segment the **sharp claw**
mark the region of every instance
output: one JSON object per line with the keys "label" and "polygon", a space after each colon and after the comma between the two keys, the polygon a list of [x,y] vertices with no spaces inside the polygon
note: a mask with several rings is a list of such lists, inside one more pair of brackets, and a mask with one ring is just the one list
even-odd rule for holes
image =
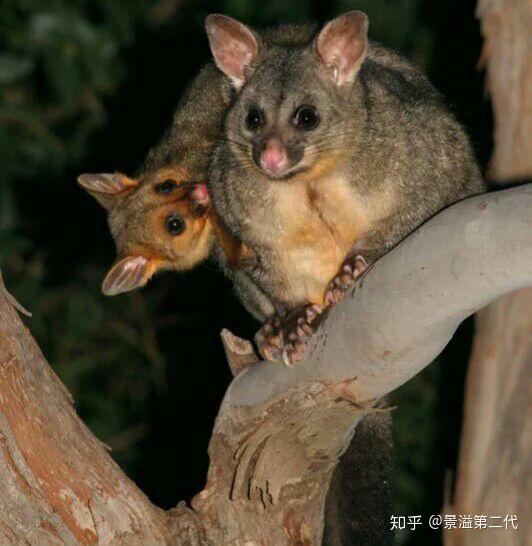
{"label": "sharp claw", "polygon": [[334,305],[340,302],[343,298],[347,289],[353,286],[359,277],[365,272],[368,267],[368,263],[363,256],[358,255],[353,258],[348,258],[349,261],[343,264],[338,274],[332,279],[327,288],[325,294],[324,299],[327,305]]}
{"label": "sharp claw", "polygon": [[295,349],[286,349],[283,353],[282,357],[285,365],[289,367],[294,367],[302,358],[302,351]]}
{"label": "sharp claw", "polygon": [[355,272],[358,272],[358,275],[362,274],[368,267],[368,263],[364,257],[359,255],[357,255],[355,259]]}
{"label": "sharp claw", "polygon": [[286,365],[291,367],[302,358],[306,350],[306,337],[311,336],[314,332],[313,322],[317,316],[324,312],[325,306],[317,304],[310,304],[286,317],[270,319],[256,335],[256,341],[260,351],[264,358],[270,361],[281,361]]}
{"label": "sharp claw", "polygon": [[289,367],[293,367],[294,363],[291,359],[287,351],[286,350],[282,352],[282,360],[285,366]]}
{"label": "sharp claw", "polygon": [[[313,334],[314,333],[314,329],[309,325],[304,325],[302,328],[305,334],[309,336]],[[302,335],[301,337],[303,337]]]}
{"label": "sharp claw", "polygon": [[345,275],[345,274],[341,276],[341,280],[344,285],[349,286],[354,283],[354,278],[352,274],[348,275]]}
{"label": "sharp claw", "polygon": [[271,362],[275,362],[276,360],[276,354],[271,351],[269,347],[261,346],[263,347],[259,347],[259,350],[264,359]]}
{"label": "sharp claw", "polygon": [[261,353],[267,360],[276,361],[279,357],[284,364],[291,367],[300,360],[306,349],[305,337],[313,334],[315,329],[314,324],[317,315],[322,314],[327,307],[339,303],[343,298],[348,288],[354,285],[356,281],[368,267],[368,263],[363,257],[357,254],[354,258],[350,257],[348,262],[343,264],[338,274],[328,285],[324,297],[325,305],[312,304],[306,307],[301,315],[297,313],[287,317],[275,317],[268,321],[259,332],[256,338]]}

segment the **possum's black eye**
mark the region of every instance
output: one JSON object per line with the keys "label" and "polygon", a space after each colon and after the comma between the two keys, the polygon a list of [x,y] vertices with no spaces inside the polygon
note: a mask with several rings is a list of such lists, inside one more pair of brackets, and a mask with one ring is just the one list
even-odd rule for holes
{"label": "possum's black eye", "polygon": [[165,224],[166,228],[170,235],[175,236],[179,235],[183,233],[186,227],[186,223],[184,219],[178,214],[173,214],[168,216],[165,220]]}
{"label": "possum's black eye", "polygon": [[171,180],[166,180],[162,182],[155,185],[155,192],[160,195],[168,195],[177,188],[177,185],[175,181]]}
{"label": "possum's black eye", "polygon": [[252,107],[248,112],[245,120],[246,128],[251,131],[254,131],[258,129],[263,126],[265,121],[264,117],[264,113],[261,109],[256,107]]}
{"label": "possum's black eye", "polygon": [[319,124],[320,120],[318,113],[315,107],[311,106],[304,105],[297,108],[293,116],[292,121],[295,127],[305,130],[312,130]]}

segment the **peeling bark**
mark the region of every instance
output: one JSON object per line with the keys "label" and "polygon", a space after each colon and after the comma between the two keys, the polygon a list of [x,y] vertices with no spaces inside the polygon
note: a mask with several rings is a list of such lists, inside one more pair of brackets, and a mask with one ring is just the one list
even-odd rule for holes
{"label": "peeling bark", "polygon": [[499,296],[532,283],[532,185],[468,199],[441,212],[378,262],[344,301],[331,311],[314,341],[307,361],[292,369],[261,362],[247,367],[253,360],[249,347],[225,335],[226,348],[235,370],[244,367],[230,385],[217,417],[209,448],[211,462],[205,489],[192,500],[192,510],[183,504],[165,514],[157,508],[123,475],[102,445],[78,419],[66,390],[52,371],[6,296],[0,289],[0,484],[0,543],[48,545],[67,544],[159,545],[320,545],[325,498],[336,462],[346,448],[361,417],[372,411],[375,402],[419,372],[443,349],[461,321]]}
{"label": "peeling bark", "polygon": [[[44,358],[16,312],[13,301],[0,283],[0,498],[0,544],[45,546],[87,544],[112,545],[269,546],[286,545],[313,546],[321,543],[325,499],[337,460],[347,447],[359,420],[373,410],[379,399],[415,375],[443,349],[462,320],[504,294],[532,284],[532,185],[465,200],[438,214],[377,263],[339,306],[332,310],[313,342],[308,359],[293,370],[257,362],[248,345],[226,333],[222,339],[235,377],[220,408],[209,447],[211,461],[205,489],[193,499],[191,509],[183,503],[166,513],[152,505],[112,460],[108,452],[77,417],[70,396]],[[455,512],[494,514],[500,510],[526,515],[531,495],[530,384],[527,373],[531,358],[531,325],[532,291],[513,293],[481,313],[469,377],[462,454],[455,501]],[[496,149],[491,167],[494,177],[504,180],[532,173],[530,14],[527,0],[482,0],[478,6],[487,38],[483,58],[487,64],[496,120]],[[490,541],[502,545],[526,544],[531,522],[520,519],[521,534],[490,535]],[[445,537],[461,545],[486,544],[484,535],[470,533]]]}
{"label": "peeling bark", "polygon": [[[355,424],[374,402],[406,381],[431,361],[444,347],[462,320],[499,295],[532,282],[532,226],[529,211],[532,204],[532,186],[469,199],[442,212],[380,261],[348,299],[332,311],[318,334],[309,358],[294,370],[260,363],[241,373],[229,388],[216,423],[210,449],[212,463],[206,489],[193,501],[193,509],[209,517],[208,534],[214,544],[280,544],[294,535],[285,522],[297,521],[300,537],[288,544],[320,544],[323,504],[333,467],[350,439]],[[493,251],[502,259],[493,261]],[[267,535],[272,542],[261,541]]]}
{"label": "peeling bark", "polygon": [[81,422],[75,412],[70,395],[46,362],[35,342],[21,321],[4,291],[0,289],[0,484],[0,544],[33,544],[37,545],[74,544],[167,544],[169,536],[165,528],[165,513],[152,505],[112,460],[102,445]]}

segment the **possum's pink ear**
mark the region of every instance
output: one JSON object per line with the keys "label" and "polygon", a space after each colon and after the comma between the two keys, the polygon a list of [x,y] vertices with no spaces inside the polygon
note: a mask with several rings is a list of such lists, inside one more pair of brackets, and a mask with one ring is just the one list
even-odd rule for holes
{"label": "possum's pink ear", "polygon": [[367,35],[369,24],[368,16],[360,11],[351,11],[327,23],[316,39],[316,46],[318,54],[328,70],[333,81],[339,86],[353,81],[365,58],[368,45]]}
{"label": "possum's pink ear", "polygon": [[108,296],[112,296],[139,288],[145,285],[159,267],[159,262],[140,255],[131,255],[118,260],[112,267],[107,274],[102,284],[102,292]]}
{"label": "possum's pink ear", "polygon": [[216,14],[211,14],[206,18],[205,25],[212,53],[217,66],[232,82],[238,91],[244,84],[250,68],[258,56],[259,50],[258,38],[247,26],[227,16]]}
{"label": "possum's pink ear", "polygon": [[138,180],[130,178],[124,174],[120,173],[99,173],[97,174],[83,174],[79,176],[77,180],[79,184],[99,202],[105,209],[109,211],[119,202],[135,187],[139,184]]}

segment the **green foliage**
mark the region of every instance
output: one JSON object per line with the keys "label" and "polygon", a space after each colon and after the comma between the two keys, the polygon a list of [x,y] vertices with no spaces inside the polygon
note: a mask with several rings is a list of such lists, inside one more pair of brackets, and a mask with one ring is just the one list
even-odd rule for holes
{"label": "green foliage", "polygon": [[133,41],[136,26],[141,21],[146,2],[82,2],[5,0],[0,9],[0,33],[3,53],[0,57],[0,83],[2,92],[0,106],[0,150],[2,163],[13,169],[4,175],[34,175],[48,171],[59,172],[69,164],[74,164],[82,158],[90,134],[105,123],[105,110],[101,101],[104,95],[115,92],[123,79],[125,67],[119,52]]}
{"label": "green foliage", "polygon": [[[143,407],[153,386],[150,365],[143,354],[140,319],[125,318],[121,315],[131,302],[108,302],[98,293],[97,284],[103,273],[103,268],[86,261],[75,266],[64,262],[55,266],[69,269],[64,282],[58,282],[51,271],[56,259],[52,250],[36,243],[31,234],[37,229],[30,211],[38,204],[30,202],[38,184],[60,185],[68,168],[75,167],[87,156],[90,136],[105,127],[107,114],[103,101],[105,97],[117,93],[128,69],[123,57],[124,50],[133,43],[138,26],[142,24],[145,12],[154,2],[141,2],[6,0],[0,6],[0,160],[3,166],[0,182],[0,263],[8,286],[34,313],[30,326],[56,370],[68,386],[88,424],[103,439],[109,441],[115,434],[143,419]],[[40,204],[49,208],[52,214],[63,214],[61,205],[51,199]],[[123,342],[122,331],[129,333],[128,343]],[[149,310],[141,320],[148,321]],[[109,376],[117,383],[109,384]]]}
{"label": "green foliage", "polygon": [[370,21],[370,35],[373,40],[381,42],[406,55],[420,66],[426,67],[431,59],[434,36],[430,32],[428,28],[423,24],[421,8],[423,3],[419,1],[405,0],[340,0],[339,4],[340,12],[356,9],[361,10],[368,14]]}

